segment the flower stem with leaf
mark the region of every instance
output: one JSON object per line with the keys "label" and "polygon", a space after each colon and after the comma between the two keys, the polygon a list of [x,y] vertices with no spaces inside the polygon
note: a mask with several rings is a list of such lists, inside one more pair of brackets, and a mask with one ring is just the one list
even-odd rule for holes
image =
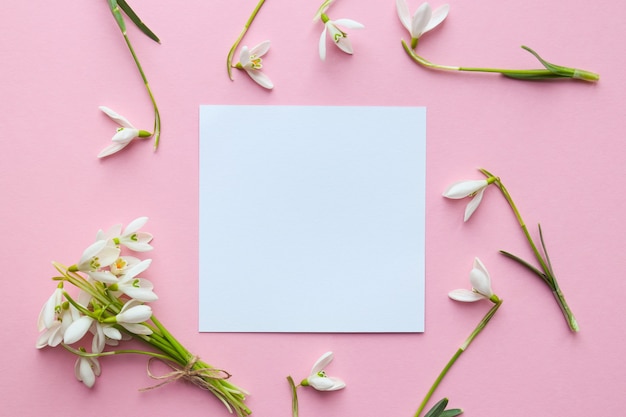
{"label": "flower stem with leaf", "polygon": [[504,76],[515,79],[531,81],[538,80],[561,79],[565,78],[576,79],[591,82],[595,82],[599,80],[599,75],[595,73],[585,70],[557,65],[550,63],[542,58],[533,50],[526,46],[522,46],[522,48],[532,54],[546,68],[542,69],[513,69],[470,67],[452,66],[435,64],[419,55],[402,39],[402,45],[408,55],[417,63],[427,68],[439,70],[450,71],[478,72],[489,73],[498,73]]}
{"label": "flower stem with leaf", "polygon": [[124,0],[108,0],[111,11],[119,27],[137,68],[143,81],[154,109],[154,126],[153,130],[154,140],[154,150],[158,148],[161,132],[161,120],[159,110],[156,101],[149,84],[146,76],[132,45],[128,36],[125,23],[120,8],[124,10],[131,19],[139,28],[144,33],[157,42],[161,42],[158,38],[139,18],[133,10],[128,5]]}
{"label": "flower stem with leaf", "polygon": [[[454,364],[467,349],[476,337],[486,326],[495,314],[502,304],[502,300],[494,295],[489,298],[494,304],[475,328],[470,335],[458,349],[444,367],[425,396],[413,417],[419,417],[428,402],[443,379]],[[439,402],[427,413],[425,417],[446,416],[455,416],[461,414],[462,411],[458,409],[449,410],[445,410],[445,403],[441,409],[441,401],[448,400],[444,399]],[[440,409],[438,413],[436,411]]]}
{"label": "flower stem with leaf", "polygon": [[[519,211],[510,194],[499,178],[494,183],[500,190],[512,209],[521,228],[541,269],[537,268],[526,261],[506,251],[501,251],[502,254],[522,265],[539,277],[551,290],[559,306],[570,329],[574,332],[578,332],[579,328],[578,324],[560,288],[553,270],[543,237],[541,226],[538,225],[541,246],[543,254],[539,251],[538,247],[535,243]],[[488,171],[481,168],[479,171],[484,175],[488,177],[495,177]]]}

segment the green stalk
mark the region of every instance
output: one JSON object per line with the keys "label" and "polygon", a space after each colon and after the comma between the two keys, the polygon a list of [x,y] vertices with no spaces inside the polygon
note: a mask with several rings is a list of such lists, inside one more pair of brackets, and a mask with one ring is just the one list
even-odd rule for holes
{"label": "green stalk", "polygon": [[599,75],[589,71],[583,70],[551,64],[544,60],[534,51],[526,46],[521,47],[528,51],[536,57],[545,67],[545,69],[526,69],[528,70],[476,67],[447,66],[433,63],[419,55],[403,39],[401,43],[407,54],[417,63],[425,67],[438,70],[451,71],[479,72],[486,73],[497,73],[510,78],[529,81],[536,80],[562,78],[569,78],[592,82],[599,81]]}
{"label": "green stalk", "polygon": [[233,57],[236,50],[241,41],[247,32],[249,28],[265,1],[266,0],[260,0],[254,9],[251,15],[248,19],[244,27],[229,51],[227,57],[227,72],[230,79],[233,80],[232,72],[233,62]]}
{"label": "green stalk", "polygon": [[287,375],[287,379],[289,383],[291,389],[292,395],[292,417],[298,417],[299,415],[299,410],[297,392],[297,387],[292,377]]}
{"label": "green stalk", "polygon": [[108,0],[110,5],[111,11],[120,29],[129,50],[140,74],[152,103],[154,111],[154,125],[153,129],[154,141],[154,149],[156,150],[159,144],[161,129],[161,122],[159,110],[155,99],[148,82],[147,78],[131,43],[128,37],[124,20],[116,0]]}
{"label": "green stalk", "polygon": [[[506,256],[518,262],[536,274],[548,285],[560,308],[571,331],[578,332],[579,328],[578,324],[561,291],[552,269],[544,242],[540,226],[539,229],[542,247],[545,258],[541,253],[531,236],[525,223],[519,211],[510,194],[499,178],[494,183],[499,189],[511,208],[528,242],[535,257],[541,268],[541,271],[520,258],[505,251],[500,251]],[[478,170],[484,175],[488,177],[493,177],[493,174],[482,168]]]}
{"label": "green stalk", "polygon": [[457,350],[440,373],[427,393],[414,416],[415,417],[419,417],[421,413],[439,385],[448,372],[454,364],[476,337],[485,327],[502,304],[502,300],[494,295],[491,300],[494,304],[490,310],[486,314],[462,345]]}

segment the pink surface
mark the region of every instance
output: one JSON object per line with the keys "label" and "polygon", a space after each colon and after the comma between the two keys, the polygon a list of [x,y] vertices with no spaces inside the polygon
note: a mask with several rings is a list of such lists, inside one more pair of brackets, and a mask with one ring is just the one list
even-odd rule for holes
{"label": "pink surface", "polygon": [[[116,127],[97,107],[106,104],[145,129],[152,127],[151,105],[105,1],[10,3],[0,30],[0,139],[0,188],[3,205],[1,228],[5,296],[0,308],[4,339],[0,381],[1,415],[67,416],[108,412],[157,416],[228,415],[215,399],[181,382],[143,394],[136,389],[153,384],[145,372],[145,358],[127,356],[102,359],[103,373],[91,391],[73,378],[73,357],[61,349],[35,350],[37,314],[54,287],[52,261],[75,262],[99,229],[143,215],[151,217],[147,229],[156,236],[149,277],[161,298],[152,307],[173,332],[203,359],[234,374],[233,381],[251,392],[248,404],[257,416],[290,416],[290,394],[285,375],[304,378],[315,359],[328,349],[336,352],[329,373],[344,378],[349,386],[340,393],[300,392],[301,416],[411,416],[438,372],[486,311],[487,304],[461,305],[446,298],[448,290],[465,286],[473,257],[478,255],[491,271],[495,291],[506,301],[494,319],[452,370],[434,397],[449,396],[452,406],[465,408],[465,416],[571,416],[620,415],[626,390],[624,354],[624,206],[625,56],[619,43],[626,35],[626,6],[614,0],[596,6],[578,1],[452,2],[450,16],[442,26],[424,37],[419,50],[433,61],[451,65],[536,67],[533,58],[518,47],[526,43],[554,62],[600,72],[602,80],[595,85],[578,82],[524,83],[489,75],[436,73],[417,67],[403,52],[399,40],[407,36],[396,15],[394,1],[339,1],[329,12],[332,18],[347,17],[363,22],[367,29],[351,34],[356,55],[349,57],[330,47],[326,62],[320,62],[316,49],[321,26],[310,22],[319,2],[267,1],[243,43],[252,45],[269,38],[273,46],[263,63],[276,88],[268,93],[239,71],[231,83],[225,72],[225,56],[256,1],[189,0],[180,4],[135,0],[130,3],[164,42],[155,45],[129,24],[129,32],[160,105],[163,122],[162,146],[154,153],[149,142],[135,143],[107,161],[94,158],[108,142]],[[426,333],[413,335],[201,334],[197,332],[198,105],[203,104],[283,104],[428,106],[427,264]],[[571,335],[549,291],[535,278],[497,253],[500,248],[528,257],[527,246],[504,200],[493,188],[487,191],[483,204],[468,224],[461,223],[465,202],[450,202],[439,196],[449,183],[464,178],[480,178],[479,165],[502,176],[530,226],[541,221],[560,284],[581,326],[580,333]],[[253,135],[254,127],[242,123],[234,128]]]}

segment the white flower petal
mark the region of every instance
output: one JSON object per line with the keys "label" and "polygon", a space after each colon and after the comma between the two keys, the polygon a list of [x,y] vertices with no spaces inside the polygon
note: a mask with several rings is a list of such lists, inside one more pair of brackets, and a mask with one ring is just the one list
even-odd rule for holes
{"label": "white flower petal", "polygon": [[431,19],[432,14],[432,10],[429,4],[426,2],[421,4],[414,15],[412,19],[411,31],[412,38],[419,38],[423,33],[426,27]]}
{"label": "white flower petal", "polygon": [[349,29],[362,29],[366,26],[358,22],[351,19],[347,19],[343,18],[341,19],[337,19],[332,22],[336,25],[342,26]]}
{"label": "white flower petal", "polygon": [[487,187],[488,183],[486,179],[484,180],[472,180],[460,181],[455,183],[448,187],[448,188],[443,194],[444,197],[452,199],[461,199],[469,196],[477,192],[482,188]]}
{"label": "white flower petal", "polygon": [[92,318],[88,316],[83,316],[74,321],[66,330],[63,337],[64,343],[68,344],[72,344],[80,340],[87,332],[91,326],[93,322]]}
{"label": "white flower petal", "polygon": [[120,115],[116,112],[109,108],[105,106],[101,106],[98,108],[102,111],[113,120],[121,126],[123,127],[130,128],[134,128],[134,127],[125,117]]}
{"label": "white flower petal", "polygon": [[149,320],[152,315],[152,311],[150,306],[145,305],[136,305],[124,311],[121,311],[116,317],[117,322],[121,324],[124,323],[138,324]]}
{"label": "white flower petal", "polygon": [[262,72],[258,70],[246,70],[246,73],[258,84],[267,89],[273,89],[273,84],[269,77],[265,74]]}
{"label": "white flower petal", "polygon": [[130,142],[123,143],[119,143],[115,142],[103,149],[96,157],[101,158],[109,156],[118,152],[127,146]]}
{"label": "white flower petal", "polygon": [[125,329],[134,334],[141,335],[148,335],[152,334],[152,331],[146,326],[141,324],[125,323],[121,323],[119,324],[125,328]]}
{"label": "white flower petal", "polygon": [[439,7],[432,12],[432,16],[430,20],[425,28],[422,33],[425,33],[433,29],[441,23],[447,17],[450,8],[448,4],[446,4]]}
{"label": "white flower petal", "polygon": [[334,357],[333,353],[334,352],[330,351],[325,353],[316,361],[311,370],[310,375],[316,375],[320,372],[323,371],[326,366],[331,363]]}
{"label": "white flower petal", "polygon": [[323,62],[324,61],[326,57],[326,40],[327,26],[325,25],[320,37],[319,42],[319,52],[320,58]]}
{"label": "white flower petal", "polygon": [[150,259],[146,259],[131,267],[121,279],[122,283],[130,280],[146,270],[151,264],[152,260]]}
{"label": "white flower petal", "polygon": [[270,47],[270,41],[266,40],[257,45],[250,50],[250,54],[255,56],[260,57],[264,55],[269,51]]}
{"label": "white flower petal", "polygon": [[250,60],[250,56],[251,54],[247,46],[243,46],[240,52],[240,58],[239,60],[241,64],[245,66]]}
{"label": "white flower petal", "polygon": [[333,377],[329,377],[313,376],[308,378],[308,382],[310,386],[317,390],[322,391],[333,391],[345,388],[346,385],[345,382],[340,379]]}
{"label": "white flower petal", "polygon": [[470,281],[472,286],[477,292],[481,294],[487,298],[490,298],[493,294],[491,287],[491,282],[489,274],[486,268],[478,258],[475,258],[474,262],[474,266],[470,273]]}
{"label": "white flower petal", "polygon": [[406,0],[396,0],[396,7],[399,18],[402,24],[406,29],[407,31],[411,32],[411,17],[409,8]]}
{"label": "white flower petal", "polygon": [[458,289],[452,291],[448,293],[449,298],[457,301],[466,302],[473,302],[478,301],[484,299],[484,297],[476,292],[465,289]]}
{"label": "white flower petal", "polygon": [[148,217],[143,216],[145,217],[140,217],[130,222],[127,226],[123,233],[124,237],[132,234],[136,232],[146,224],[148,220]]}
{"label": "white flower petal", "polygon": [[483,198],[483,197],[485,189],[484,187],[483,189],[479,190],[476,194],[470,201],[466,207],[465,213],[464,216],[464,221],[468,221],[471,216],[475,211],[478,207]]}

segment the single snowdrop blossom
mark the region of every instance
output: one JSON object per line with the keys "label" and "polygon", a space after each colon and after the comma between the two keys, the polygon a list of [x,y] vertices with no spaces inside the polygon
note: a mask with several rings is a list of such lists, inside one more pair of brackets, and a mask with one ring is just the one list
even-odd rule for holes
{"label": "single snowdrop blossom", "polygon": [[308,377],[301,382],[301,386],[310,386],[319,391],[333,391],[343,389],[346,385],[344,381],[338,378],[327,376],[324,369],[333,359],[333,352],[327,352],[319,358],[314,364]]}
{"label": "single snowdrop blossom", "polygon": [[[425,408],[438,386],[451,368],[461,356],[469,347],[473,341],[485,328],[502,304],[503,300],[493,293],[491,286],[491,281],[489,273],[481,261],[476,257],[473,262],[473,266],[470,272],[470,281],[472,286],[472,290],[462,289],[451,291],[448,295],[451,299],[464,302],[471,302],[486,299],[494,303],[465,341],[459,347],[455,353],[442,370],[420,404],[417,411],[414,415],[418,417]],[[426,415],[442,415],[447,404],[447,399],[445,398],[435,405]],[[457,416],[464,412],[460,409],[451,409],[444,412],[448,416]]]}
{"label": "single snowdrop blossom", "polygon": [[98,359],[95,357],[79,356],[75,364],[75,374],[76,378],[89,388],[94,386],[96,377],[101,375],[101,368]]}
{"label": "single snowdrop blossom", "polygon": [[476,257],[474,260],[473,268],[470,272],[470,282],[472,286],[472,290],[464,289],[460,289],[454,290],[449,293],[449,297],[454,300],[464,302],[473,302],[485,299],[491,300],[493,303],[497,302],[498,298],[493,292],[491,286],[491,279],[489,273],[483,263]]}
{"label": "single snowdrop blossom", "polygon": [[149,217],[139,217],[128,224],[126,228],[122,231],[122,224],[118,224],[113,226],[106,232],[99,230],[96,236],[96,240],[106,240],[111,242],[118,247],[122,245],[135,252],[144,252],[152,250],[153,248],[149,243],[153,238],[152,234],[145,232],[139,231],[147,222]]}
{"label": "single snowdrop blossom", "polygon": [[312,368],[308,377],[302,380],[300,384],[296,386],[292,377],[288,375],[287,379],[290,385],[292,393],[292,416],[297,417],[299,413],[298,410],[298,402],[297,389],[301,386],[305,387],[309,386],[319,391],[334,391],[342,389],[346,386],[345,382],[339,378],[327,376],[324,368],[329,365],[333,358],[333,352],[330,351],[323,354],[315,363]]}
{"label": "single snowdrop blossom", "polygon": [[347,33],[343,31],[340,27],[351,29],[362,29],[366,26],[358,22],[351,19],[342,18],[342,19],[331,20],[325,12],[326,12],[333,0],[327,0],[322,5],[315,16],[314,21],[321,20],[324,25],[324,28],[319,40],[319,54],[322,61],[324,61],[326,57],[326,34],[328,33],[333,42],[339,49],[348,54],[353,54],[353,48]]}
{"label": "single snowdrop blossom", "polygon": [[268,52],[270,47],[270,41],[268,40],[257,45],[250,49],[246,46],[243,46],[240,52],[240,60],[234,67],[238,69],[243,70],[259,85],[267,89],[273,89],[273,84],[269,77],[261,71],[262,66],[262,56]]}
{"label": "single snowdrop blossom", "polygon": [[106,106],[99,106],[100,110],[102,111],[113,120],[120,125],[112,139],[112,143],[98,154],[98,158],[102,158],[114,154],[127,146],[130,142],[136,138],[140,138],[144,139],[152,136],[152,133],[144,130],[137,129],[125,118]]}
{"label": "single snowdrop blossom", "polygon": [[447,4],[441,6],[433,11],[429,3],[425,2],[420,5],[412,17],[406,0],[396,0],[397,13],[402,24],[409,32],[411,36],[411,47],[415,49],[419,39],[423,34],[433,29],[443,22],[447,16],[449,11],[449,5]]}
{"label": "single snowdrop blossom", "polygon": [[114,263],[119,256],[120,252],[119,248],[107,245],[107,240],[98,240],[88,247],[83,253],[78,263],[68,268],[69,272],[75,272],[79,271],[87,273],[89,277],[97,281],[108,283],[113,283],[117,282],[117,278],[109,271],[103,269]]}
{"label": "single snowdrop blossom", "polygon": [[482,200],[485,188],[499,179],[495,177],[490,177],[483,180],[469,180],[457,182],[451,185],[443,194],[444,197],[451,199],[462,199],[468,197],[472,197],[472,200],[468,204],[465,211],[464,221],[468,221],[471,216],[478,207]]}

